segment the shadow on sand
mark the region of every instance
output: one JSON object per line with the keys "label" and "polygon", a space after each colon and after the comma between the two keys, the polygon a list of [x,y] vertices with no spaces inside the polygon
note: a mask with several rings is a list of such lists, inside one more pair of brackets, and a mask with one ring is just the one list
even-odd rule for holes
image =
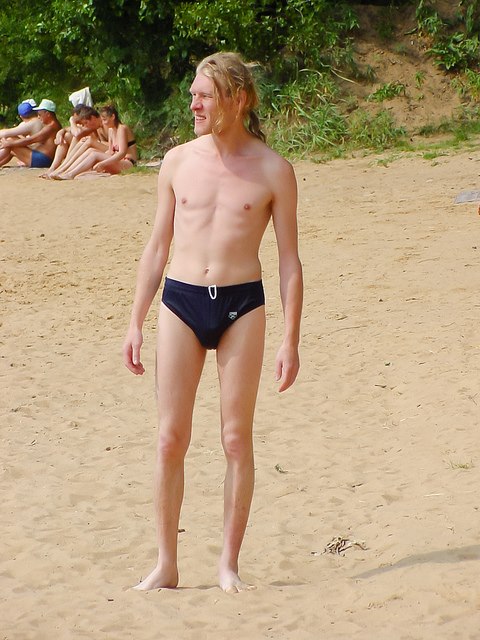
{"label": "shadow on sand", "polygon": [[397,569],[423,564],[434,563],[456,563],[475,560],[480,560],[480,545],[471,545],[463,547],[436,551],[412,555],[402,559],[392,564],[367,571],[352,577],[355,579],[366,579],[374,576],[378,576]]}

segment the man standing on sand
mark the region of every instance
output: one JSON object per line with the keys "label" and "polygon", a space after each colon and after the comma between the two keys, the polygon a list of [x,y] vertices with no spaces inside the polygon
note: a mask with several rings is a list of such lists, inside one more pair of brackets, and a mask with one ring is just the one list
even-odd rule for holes
{"label": "man standing on sand", "polygon": [[235,53],[217,53],[202,60],[190,89],[196,139],[171,150],[165,156],[158,178],[158,204],[153,231],[140,260],[131,319],[123,349],[124,363],[136,375],[145,373],[140,358],[143,322],[161,282],[173,237],[175,242],[159,312],[156,369],[156,384],[159,424],[154,503],[156,512],[158,555],[156,567],[136,588],[140,590],[176,587],[178,583],[177,554],[178,526],[184,488],[184,459],[190,442],[194,401],[207,350],[215,348],[221,396],[221,438],[227,464],[224,488],[224,540],[219,565],[219,585],[230,594],[250,588],[239,578],[238,559],[247,524],[254,486],[252,427],[263,356],[265,328],[265,306],[258,251],[267,225],[272,217],[278,248],[281,297],[285,324],[284,337],[276,358],[276,378],[281,392],[293,385],[299,369],[298,349],[303,289],[301,265],[298,254],[296,210],[297,188],[292,166],[266,145],[254,110],[258,102],[250,67]]}
{"label": "man standing on sand", "polygon": [[31,135],[27,138],[20,137],[16,138],[6,138],[0,141],[0,150],[7,150],[11,155],[16,157],[20,162],[31,168],[48,168],[52,163],[55,152],[55,137],[61,126],[56,116],[56,106],[54,102],[47,99],[43,99],[38,107],[32,109],[37,113],[42,125],[40,131]]}

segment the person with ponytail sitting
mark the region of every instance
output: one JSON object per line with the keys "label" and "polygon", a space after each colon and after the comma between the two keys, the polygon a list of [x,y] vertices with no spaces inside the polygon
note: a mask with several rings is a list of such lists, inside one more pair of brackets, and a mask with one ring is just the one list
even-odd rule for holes
{"label": "person with ponytail sitting", "polygon": [[86,149],[66,170],[61,170],[54,173],[49,177],[59,180],[65,180],[72,179],[84,173],[93,171],[99,173],[118,174],[135,166],[138,160],[136,141],[131,129],[120,121],[116,108],[112,105],[107,105],[99,109],[100,117],[104,130],[108,131],[108,149],[104,151],[94,147]]}

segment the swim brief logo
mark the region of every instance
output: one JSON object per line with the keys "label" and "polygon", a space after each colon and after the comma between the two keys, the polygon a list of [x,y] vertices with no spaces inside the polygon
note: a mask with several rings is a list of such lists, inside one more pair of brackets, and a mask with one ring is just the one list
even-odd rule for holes
{"label": "swim brief logo", "polygon": [[228,314],[228,318],[231,320],[235,320],[237,317],[238,313],[235,311],[230,311]]}

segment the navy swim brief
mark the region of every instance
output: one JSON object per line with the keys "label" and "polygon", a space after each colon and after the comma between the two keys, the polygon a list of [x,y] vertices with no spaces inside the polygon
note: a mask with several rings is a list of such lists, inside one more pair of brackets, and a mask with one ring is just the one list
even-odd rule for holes
{"label": "navy swim brief", "polygon": [[242,316],[265,304],[265,299],[262,281],[258,281],[226,286],[204,286],[194,285],[166,278],[162,298],[163,304],[182,320],[195,334],[202,346],[208,349],[216,349],[223,334],[233,322]]}
{"label": "navy swim brief", "polygon": [[32,150],[31,160],[30,167],[33,168],[48,168],[52,165],[53,160],[44,153],[37,150]]}

